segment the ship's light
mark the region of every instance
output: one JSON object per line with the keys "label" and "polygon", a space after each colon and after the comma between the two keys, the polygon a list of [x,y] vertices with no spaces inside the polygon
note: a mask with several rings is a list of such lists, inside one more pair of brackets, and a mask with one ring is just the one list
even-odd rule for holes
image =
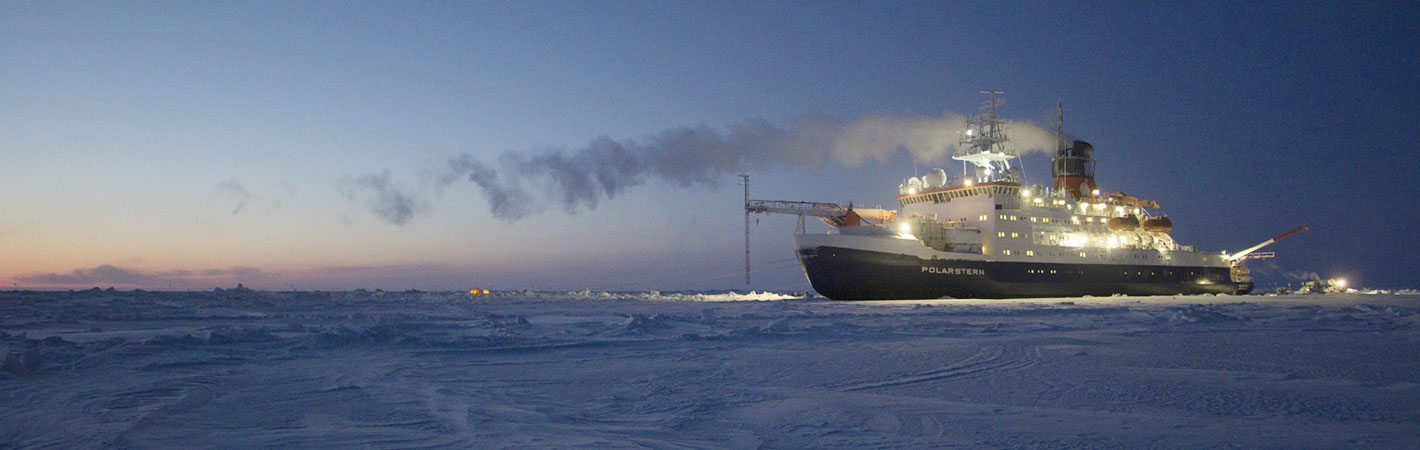
{"label": "ship's light", "polygon": [[969,178],[968,178],[964,180],[964,185],[967,186],[972,186],[973,184],[973,180]]}
{"label": "ship's light", "polygon": [[1038,204],[1043,204],[1043,199],[1041,198],[1035,198],[1033,201]]}
{"label": "ship's light", "polygon": [[973,131],[972,129],[968,129],[966,132],[966,133],[968,136],[972,136],[973,135]]}
{"label": "ship's light", "polygon": [[1092,192],[1092,196],[1096,196],[1096,197],[1100,195],[1100,191],[1097,189],[1095,189],[1090,192]]}
{"label": "ship's light", "polygon": [[1332,283],[1336,286],[1341,288],[1345,288],[1347,285],[1347,281],[1344,279],[1337,279]]}
{"label": "ship's light", "polygon": [[1124,209],[1121,207],[1116,207],[1116,213],[1118,214],[1122,214],[1124,213]]}
{"label": "ship's light", "polygon": [[1095,204],[1094,206],[1096,210],[1103,210],[1105,206],[1105,204],[1101,203],[1097,203],[1099,204]]}
{"label": "ship's light", "polygon": [[1025,189],[1023,190],[1022,191],[1022,196],[1028,198],[1031,196],[1031,190],[1029,189]]}
{"label": "ship's light", "polygon": [[905,223],[899,225],[899,232],[902,234],[910,234],[911,230],[911,228],[909,224]]}

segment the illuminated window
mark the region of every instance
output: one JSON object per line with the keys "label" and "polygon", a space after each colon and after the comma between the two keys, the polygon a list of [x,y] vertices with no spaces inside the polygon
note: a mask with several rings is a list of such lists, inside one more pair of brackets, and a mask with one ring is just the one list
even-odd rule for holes
{"label": "illuminated window", "polygon": [[1001,215],[999,215],[999,219],[1002,220],[1007,220],[1007,216],[1003,214]]}
{"label": "illuminated window", "polygon": [[988,215],[981,215],[979,218],[980,221],[984,221],[988,220]]}
{"label": "illuminated window", "polygon": [[1019,233],[1016,232],[1012,232],[1011,235],[1012,238],[1019,238]]}
{"label": "illuminated window", "polygon": [[1014,221],[1018,220],[1017,216],[1013,215],[1011,217],[1010,215],[1010,220]]}
{"label": "illuminated window", "polygon": [[1037,222],[1037,217],[1033,217],[1035,216],[1031,217],[1030,216],[1030,221],[1033,222]]}
{"label": "illuminated window", "polygon": [[1026,256],[1035,256],[1034,252],[1031,250],[1027,250],[1026,252]]}
{"label": "illuminated window", "polygon": [[1002,232],[998,232],[998,237],[1004,238],[1005,237],[1005,233],[1003,230]]}
{"label": "illuminated window", "polygon": [[1012,254],[1012,251],[1010,250],[1003,250],[1002,253],[1003,255],[1007,255],[1008,256]]}
{"label": "illuminated window", "polygon": [[1081,252],[1080,251],[1079,256],[1083,258],[1087,257],[1087,256],[1086,252]]}

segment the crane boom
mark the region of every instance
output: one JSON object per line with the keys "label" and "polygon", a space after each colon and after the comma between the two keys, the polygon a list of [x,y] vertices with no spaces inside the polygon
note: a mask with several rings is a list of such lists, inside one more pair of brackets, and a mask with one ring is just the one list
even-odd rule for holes
{"label": "crane boom", "polygon": [[786,214],[819,217],[841,217],[847,214],[847,210],[834,203],[768,200],[747,200],[745,207],[747,213],[754,213]]}
{"label": "crane boom", "polygon": [[1229,260],[1235,263],[1246,258],[1246,256],[1253,252],[1303,230],[1309,229],[1309,225],[1304,225],[1288,232],[1263,242],[1230,256],[1229,255]]}

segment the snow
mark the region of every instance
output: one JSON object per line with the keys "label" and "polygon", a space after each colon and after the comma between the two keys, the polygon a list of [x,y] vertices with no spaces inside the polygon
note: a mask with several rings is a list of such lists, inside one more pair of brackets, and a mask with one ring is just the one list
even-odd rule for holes
{"label": "snow", "polygon": [[0,291],[0,448],[320,447],[625,448],[897,448],[944,447],[1029,448],[1420,448],[1420,297],[1409,291],[1309,295],[1109,297],[1063,299],[836,302],[777,293],[505,292],[482,295],[413,292],[273,293],[239,290],[185,293],[99,291],[57,292]]}

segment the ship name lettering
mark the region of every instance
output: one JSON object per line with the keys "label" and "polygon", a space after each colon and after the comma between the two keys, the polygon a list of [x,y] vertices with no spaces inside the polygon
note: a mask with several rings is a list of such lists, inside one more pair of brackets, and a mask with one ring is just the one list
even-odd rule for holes
{"label": "ship name lettering", "polygon": [[920,268],[922,272],[939,274],[954,275],[968,275],[985,276],[985,269],[969,268],[934,267],[933,267],[928,266]]}

